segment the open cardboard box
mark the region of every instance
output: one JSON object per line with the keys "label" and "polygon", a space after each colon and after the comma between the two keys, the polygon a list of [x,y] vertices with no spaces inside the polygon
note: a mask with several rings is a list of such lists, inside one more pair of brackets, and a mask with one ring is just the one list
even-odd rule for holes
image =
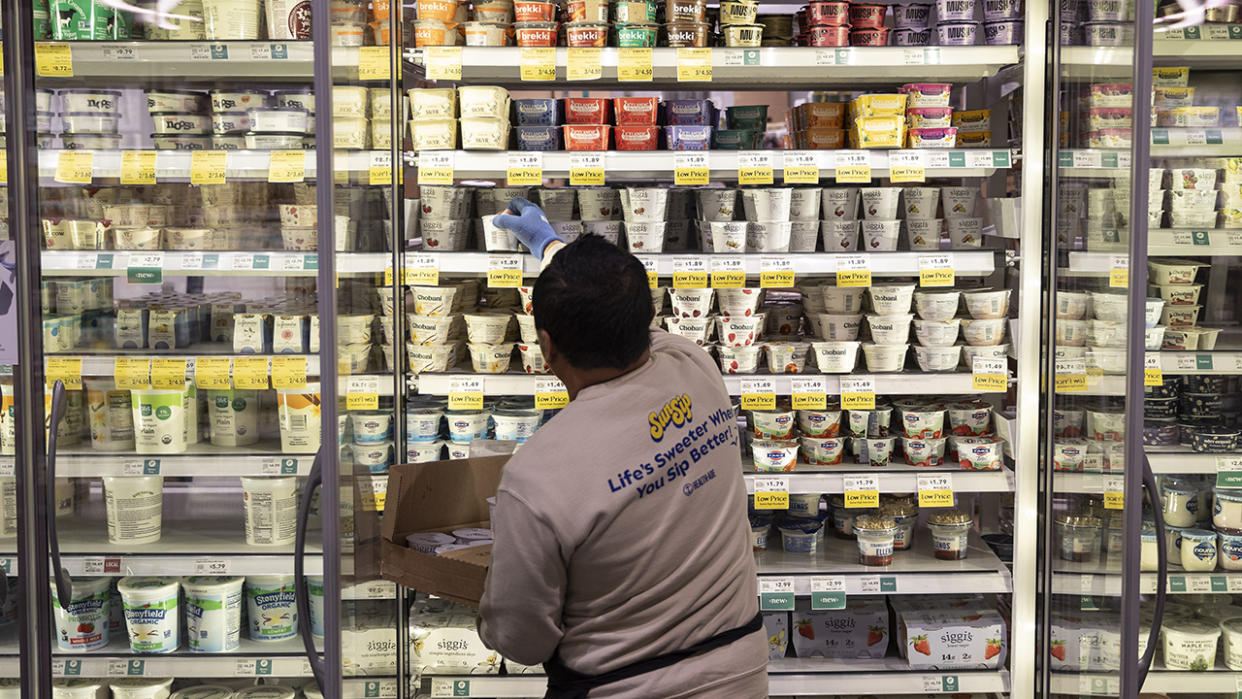
{"label": "open cardboard box", "polygon": [[390,466],[381,545],[381,573],[384,578],[410,588],[475,608],[479,607],[491,555],[491,545],[448,552],[439,556],[420,553],[408,548],[405,539],[408,534],[419,532],[447,532],[464,527],[488,527],[490,516],[486,498],[496,495],[504,466],[511,457],[503,455],[448,461]]}

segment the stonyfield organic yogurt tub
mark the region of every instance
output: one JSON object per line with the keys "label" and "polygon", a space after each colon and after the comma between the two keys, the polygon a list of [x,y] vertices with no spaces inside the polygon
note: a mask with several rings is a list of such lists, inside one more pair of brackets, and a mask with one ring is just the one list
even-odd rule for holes
{"label": "stonyfield organic yogurt tub", "polygon": [[186,623],[187,638],[190,650],[198,652],[235,652],[239,646],[242,590],[243,581],[242,577],[193,576],[185,579],[182,584],[185,593]]}
{"label": "stonyfield organic yogurt tub", "polygon": [[180,584],[176,578],[154,577],[127,577],[119,580],[118,587],[124,606],[124,614],[132,651],[136,653],[164,653],[176,651],[179,645],[180,599]]}
{"label": "stonyfield organic yogurt tub", "polygon": [[297,613],[293,575],[266,575],[264,576],[248,576],[245,580],[244,586],[249,622],[249,634],[252,641],[276,641],[291,638],[297,634]]}
{"label": "stonyfield organic yogurt tub", "polygon": [[51,586],[51,596],[58,648],[62,651],[86,651],[105,647],[109,641],[110,591],[111,577],[81,578],[71,580],[71,601],[64,605],[58,600],[56,585]]}

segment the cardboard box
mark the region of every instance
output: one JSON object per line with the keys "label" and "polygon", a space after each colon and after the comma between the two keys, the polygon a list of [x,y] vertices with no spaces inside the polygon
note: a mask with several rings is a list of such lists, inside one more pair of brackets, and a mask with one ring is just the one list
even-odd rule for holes
{"label": "cardboard box", "polygon": [[384,578],[410,588],[478,609],[491,556],[491,546],[481,546],[449,552],[438,556],[419,553],[406,547],[405,536],[418,532],[449,532],[460,528],[489,526],[489,513],[486,498],[494,496],[498,489],[502,470],[510,457],[506,455],[418,464],[393,465],[389,471],[387,497],[384,511],[381,550],[381,573]]}

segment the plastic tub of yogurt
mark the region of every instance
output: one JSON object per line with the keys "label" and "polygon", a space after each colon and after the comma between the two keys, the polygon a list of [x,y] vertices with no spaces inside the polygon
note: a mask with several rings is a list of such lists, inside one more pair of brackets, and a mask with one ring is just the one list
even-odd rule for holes
{"label": "plastic tub of yogurt", "polygon": [[[354,413],[349,416],[354,431],[354,443],[359,444],[366,444],[381,443],[388,440],[392,416],[388,413]],[[435,425],[438,430],[438,417]]]}
{"label": "plastic tub of yogurt", "polygon": [[1180,553],[1180,559],[1183,569],[1188,572],[1210,572],[1215,570],[1218,556],[1216,533],[1208,530],[1198,529],[1187,529],[1182,532],[1182,543]]}
{"label": "plastic tub of yogurt", "polygon": [[115,451],[130,451],[134,449],[134,435],[131,396],[131,391],[117,389],[113,380],[85,379],[91,442],[91,446],[95,449]]}
{"label": "plastic tub of yogurt", "polygon": [[297,633],[297,616],[294,581],[293,575],[246,576],[244,586],[249,622],[249,637],[255,641],[278,641],[294,637]]}
{"label": "plastic tub of yogurt", "polygon": [[115,544],[137,545],[153,543],[160,540],[162,527],[162,514],[163,478],[159,476],[104,476],[103,480],[109,542]]}
{"label": "plastic tub of yogurt", "polygon": [[495,435],[497,440],[514,440],[523,443],[533,436],[543,417],[543,410],[497,410],[492,416],[495,427]]}
{"label": "plastic tub of yogurt", "polygon": [[254,444],[259,441],[259,391],[244,389],[208,390],[210,438],[212,444],[222,446],[242,446]]}
{"label": "plastic tub of yogurt", "polygon": [[799,448],[796,442],[760,439],[751,440],[751,449],[754,466],[757,471],[764,472],[785,472],[794,471]]}
{"label": "plastic tub of yogurt", "polygon": [[219,684],[201,684],[176,691],[171,695],[170,699],[231,699],[234,695],[234,691],[231,687]]}
{"label": "plastic tub of yogurt", "polygon": [[276,389],[277,410],[282,447],[282,451],[286,453],[302,454],[313,453],[319,449],[321,443],[320,426],[320,387],[318,382],[308,382],[305,389]]}
{"label": "plastic tub of yogurt", "polygon": [[95,650],[106,646],[109,641],[110,594],[111,578],[105,577],[71,579],[71,601],[64,605],[58,600],[55,583],[51,587],[51,599],[56,628],[57,645],[60,650],[74,652]]}
{"label": "plastic tub of yogurt", "polygon": [[[444,443],[441,439],[430,442],[406,442],[406,461],[410,463],[427,463],[440,460]],[[388,463],[367,463],[372,473],[385,472],[388,467]]]}
{"label": "plastic tub of yogurt", "polygon": [[240,635],[241,605],[243,577],[192,576],[183,580],[182,584],[185,594],[186,634],[190,650],[197,652],[230,652],[238,650]]}
{"label": "plastic tub of yogurt", "polygon": [[784,550],[789,553],[813,555],[817,553],[818,543],[823,527],[823,522],[817,519],[784,519],[779,526]]}
{"label": "plastic tub of yogurt", "polygon": [[296,529],[296,515],[298,496],[297,479],[293,477],[242,477],[246,544],[251,545],[287,545],[293,543]]}
{"label": "plastic tub of yogurt", "polygon": [[109,681],[109,685],[113,699],[164,699],[170,696],[173,678],[126,677],[128,678],[113,679]]}
{"label": "plastic tub of yogurt", "polygon": [[105,690],[106,685],[97,680],[81,679],[57,679],[53,681],[52,695],[53,699],[101,699],[107,694]]}
{"label": "plastic tub of yogurt", "polygon": [[183,453],[186,448],[184,392],[172,390],[136,389],[131,391],[136,452],[140,454],[160,454]]}
{"label": "plastic tub of yogurt", "polygon": [[124,607],[125,620],[129,636],[131,650],[135,653],[165,653],[177,650],[179,642],[180,602],[180,583],[176,578],[156,577],[125,577],[117,583]]}
{"label": "plastic tub of yogurt", "polygon": [[445,414],[451,440],[457,442],[468,442],[478,439],[486,439],[491,416],[491,412],[486,410],[470,411],[455,411],[449,410]]}
{"label": "plastic tub of yogurt", "polygon": [[435,407],[416,407],[406,410],[406,442],[423,442],[436,440],[440,433],[440,423],[446,412],[441,408]]}
{"label": "plastic tub of yogurt", "polygon": [[1219,640],[1223,630],[1218,625],[1199,620],[1167,620],[1161,629],[1164,663],[1168,670],[1213,670]]}
{"label": "plastic tub of yogurt", "polygon": [[307,588],[309,600],[309,609],[311,625],[311,633],[314,638],[324,638],[324,585],[322,576],[306,576]]}

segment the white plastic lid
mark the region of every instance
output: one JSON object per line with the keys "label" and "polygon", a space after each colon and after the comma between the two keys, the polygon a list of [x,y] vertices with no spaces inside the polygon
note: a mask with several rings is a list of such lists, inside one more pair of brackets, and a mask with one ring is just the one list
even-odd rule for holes
{"label": "white plastic lid", "polygon": [[163,577],[145,577],[129,576],[121,579],[118,583],[118,591],[122,594],[122,598],[160,600],[178,597],[180,582],[177,578]]}
{"label": "white plastic lid", "polygon": [[[82,600],[109,589],[112,579],[108,577],[80,577],[71,579],[71,601]],[[57,598],[57,588],[54,580],[51,580],[51,593],[53,598]]]}
{"label": "white plastic lid", "polygon": [[200,593],[218,593],[232,591],[240,592],[244,578],[227,576],[192,576],[182,579],[181,585],[187,594]]}

